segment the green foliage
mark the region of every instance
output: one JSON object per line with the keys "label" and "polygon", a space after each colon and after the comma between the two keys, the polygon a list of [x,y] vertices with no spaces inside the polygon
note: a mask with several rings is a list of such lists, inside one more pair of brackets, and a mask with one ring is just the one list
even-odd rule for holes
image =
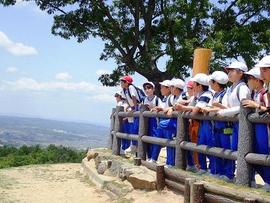
{"label": "green foliage", "polygon": [[[117,0],[108,1],[100,0],[48,0],[44,1],[32,0],[43,10],[54,16],[54,23],[52,27],[52,33],[67,39],[74,37],[81,42],[92,36],[101,38],[105,43],[104,49],[100,60],[114,59],[117,65],[112,74],[104,74],[98,79],[105,85],[111,86],[116,85],[121,75],[136,72],[154,82],[175,77],[188,77],[188,70],[192,65],[194,49],[200,47],[213,49],[214,55],[210,68],[215,69],[223,67],[229,60],[243,58],[250,68],[254,64],[255,60],[262,57],[262,55],[270,52],[270,5],[268,0],[220,0],[216,1],[206,0],[125,0],[121,1]],[[158,67],[158,60],[165,55],[167,60],[166,67]],[[15,4],[16,0],[1,0],[0,3],[6,6]]]}
{"label": "green foliage", "polygon": [[38,145],[34,146],[24,146],[17,148],[10,146],[6,146],[0,147],[0,168],[14,167],[33,164],[43,164],[64,163],[80,163],[85,156],[86,152],[84,151],[79,151],[66,147],[60,146],[50,145],[46,148],[42,148]]}

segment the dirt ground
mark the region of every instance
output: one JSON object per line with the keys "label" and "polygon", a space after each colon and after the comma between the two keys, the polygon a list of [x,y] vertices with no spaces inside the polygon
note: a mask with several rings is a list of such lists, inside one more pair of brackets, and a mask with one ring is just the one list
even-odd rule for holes
{"label": "dirt ground", "polygon": [[155,191],[151,192],[141,191],[137,190],[130,193],[125,197],[119,197],[113,200],[111,195],[104,190],[98,188],[80,173],[80,164],[55,164],[53,165],[43,165],[27,166],[5,169],[0,169],[0,202],[9,202],[46,203],[62,202],[67,203],[82,203],[87,202],[92,203],[114,202],[125,203],[153,202],[157,203],[159,202],[166,203],[183,202],[183,197],[180,195],[166,190],[160,193]]}

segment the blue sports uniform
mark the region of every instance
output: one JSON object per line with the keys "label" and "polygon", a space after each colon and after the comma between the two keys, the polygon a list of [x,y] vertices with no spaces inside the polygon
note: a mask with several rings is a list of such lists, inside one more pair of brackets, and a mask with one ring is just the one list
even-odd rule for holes
{"label": "blue sports uniform", "polygon": [[[203,120],[199,122],[201,123],[200,124],[198,134],[198,144],[201,145],[205,145],[212,146],[212,126],[211,121]],[[197,95],[197,99],[195,107],[201,107],[199,108],[205,107],[207,106],[212,98],[212,93],[209,91],[205,91]],[[206,155],[199,153],[198,155],[200,167],[200,169],[205,170],[207,170]],[[209,157],[210,163],[210,168],[212,164],[212,157]]]}

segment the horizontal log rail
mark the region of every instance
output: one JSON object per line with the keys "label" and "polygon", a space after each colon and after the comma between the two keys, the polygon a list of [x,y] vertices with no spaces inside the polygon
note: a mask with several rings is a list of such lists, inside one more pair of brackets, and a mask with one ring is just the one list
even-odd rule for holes
{"label": "horizontal log rail", "polygon": [[[250,164],[253,164],[265,166],[270,166],[270,155],[260,154],[253,153],[249,153],[245,156],[245,160]],[[270,169],[269,172],[270,174]]]}
{"label": "horizontal log rail", "polygon": [[214,156],[227,159],[233,160],[237,160],[237,153],[238,152],[227,149],[214,147],[210,147],[206,145],[198,145],[195,143],[183,141],[180,144],[181,149],[202,153],[207,155]]}
{"label": "horizontal log rail", "polygon": [[176,145],[176,141],[174,140],[164,139],[166,138],[160,138],[148,136],[143,136],[142,139],[143,142],[147,143],[160,145],[165,147],[169,146],[170,147],[175,147]]}
{"label": "horizontal log rail", "polygon": [[117,132],[116,135],[118,138],[131,140],[138,141],[138,135],[134,134],[130,134]]}

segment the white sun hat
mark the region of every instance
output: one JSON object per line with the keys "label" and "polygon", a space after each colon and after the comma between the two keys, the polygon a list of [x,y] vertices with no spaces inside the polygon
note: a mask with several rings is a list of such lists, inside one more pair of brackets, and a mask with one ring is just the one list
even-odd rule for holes
{"label": "white sun hat", "polygon": [[242,62],[236,61],[233,62],[228,66],[224,68],[229,69],[236,69],[240,70],[244,72],[247,72],[248,70],[248,68],[246,64]]}
{"label": "white sun hat", "polygon": [[227,84],[229,79],[228,80],[228,76],[225,72],[221,71],[214,71],[209,77],[210,80],[213,80],[220,84]]}
{"label": "white sun hat", "polygon": [[191,81],[195,82],[202,85],[207,86],[209,85],[209,79],[208,75],[207,75],[203,73],[200,73],[196,74],[192,79],[191,77]]}

